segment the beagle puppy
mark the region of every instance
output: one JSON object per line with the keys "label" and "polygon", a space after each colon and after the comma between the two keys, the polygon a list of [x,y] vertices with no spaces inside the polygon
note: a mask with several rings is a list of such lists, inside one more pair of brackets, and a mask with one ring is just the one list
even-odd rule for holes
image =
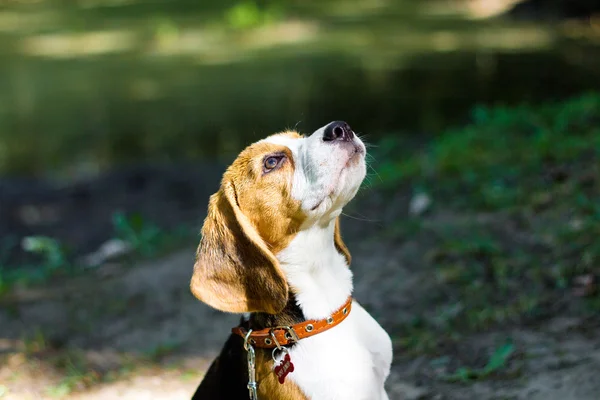
{"label": "beagle puppy", "polygon": [[207,216],[204,222],[190,286],[195,297],[212,307],[224,312],[244,314],[238,327],[234,327],[220,354],[213,362],[192,398],[201,400],[224,399],[308,399],[379,400],[388,399],[384,386],[392,361],[392,344],[388,335],[372,316],[350,297],[353,289],[350,254],[340,234],[339,219],[343,208],[356,194],[366,174],[365,147],[346,122],[335,121],[306,136],[289,131],[270,136],[247,147],[224,173],[219,191],[210,197]]}

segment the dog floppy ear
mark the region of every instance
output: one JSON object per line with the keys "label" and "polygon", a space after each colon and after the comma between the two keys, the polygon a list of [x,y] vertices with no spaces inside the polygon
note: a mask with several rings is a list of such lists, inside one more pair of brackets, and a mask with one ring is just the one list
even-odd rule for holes
{"label": "dog floppy ear", "polygon": [[249,220],[242,212],[237,204],[235,190],[231,183],[223,182],[221,189],[210,197],[207,217],[202,228],[202,237],[196,255],[196,260],[190,286],[192,292],[198,299],[219,310],[232,313],[257,312],[278,313],[284,308],[288,300],[288,285],[276,259]]}
{"label": "dog floppy ear", "polygon": [[350,267],[352,258],[348,248],[343,241],[342,238],[340,226],[340,217],[337,217],[335,222],[334,237],[334,241],[336,249],[344,256],[347,262]]}

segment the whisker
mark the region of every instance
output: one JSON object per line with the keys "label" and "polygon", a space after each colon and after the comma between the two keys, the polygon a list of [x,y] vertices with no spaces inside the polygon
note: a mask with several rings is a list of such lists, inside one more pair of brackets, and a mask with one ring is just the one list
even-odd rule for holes
{"label": "whisker", "polygon": [[377,177],[382,184],[383,182],[383,180],[379,174],[375,169],[375,168],[368,164],[367,163],[367,167],[371,169],[375,176],[377,176]]}
{"label": "whisker", "polygon": [[381,220],[369,219],[361,215],[362,218],[350,215],[342,212],[341,215],[356,220],[366,222],[381,222]]}
{"label": "whisker", "polygon": [[376,160],[373,156],[368,153],[366,154],[365,155],[365,161],[370,162],[376,161]]}

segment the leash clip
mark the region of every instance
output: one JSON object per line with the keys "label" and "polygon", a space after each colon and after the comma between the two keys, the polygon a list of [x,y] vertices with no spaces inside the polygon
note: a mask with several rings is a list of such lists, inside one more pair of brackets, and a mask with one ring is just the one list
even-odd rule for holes
{"label": "leash clip", "polygon": [[249,398],[252,400],[258,400],[257,389],[256,375],[255,360],[255,352],[253,346],[249,343],[249,338],[252,331],[250,328],[244,338],[244,348],[247,352],[247,358],[248,374],[249,378],[248,382],[247,387],[249,391]]}

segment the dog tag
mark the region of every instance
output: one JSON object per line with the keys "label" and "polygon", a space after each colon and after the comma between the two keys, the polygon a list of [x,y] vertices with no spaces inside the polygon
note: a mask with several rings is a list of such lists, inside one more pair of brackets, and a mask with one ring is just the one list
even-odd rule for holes
{"label": "dog tag", "polygon": [[294,366],[291,360],[290,354],[286,352],[285,357],[281,360],[280,364],[275,367],[274,370],[280,384],[283,384],[287,375],[294,371]]}

